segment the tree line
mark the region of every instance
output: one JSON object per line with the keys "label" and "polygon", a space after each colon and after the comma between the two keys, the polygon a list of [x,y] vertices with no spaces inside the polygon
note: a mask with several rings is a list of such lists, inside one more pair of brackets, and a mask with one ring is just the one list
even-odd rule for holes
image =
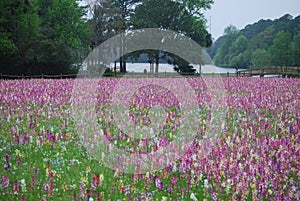
{"label": "tree line", "polygon": [[[0,5],[0,72],[6,74],[22,74],[27,75],[50,74],[61,74],[76,73],[84,59],[92,49],[111,37],[130,29],[151,28],[169,29],[180,33],[191,38],[201,45],[207,47],[212,44],[211,36],[206,29],[206,20],[203,15],[203,11],[209,9],[213,3],[213,0],[86,0],[84,5],[75,0],[1,0]],[[140,54],[147,54],[150,59],[155,63],[159,63],[159,60],[163,57],[171,58],[169,62],[174,64],[175,68],[178,72],[193,71],[188,63],[175,55],[165,53],[155,50],[146,50],[123,56],[119,59],[121,72],[126,72],[126,61],[129,57],[133,58]]]}
{"label": "tree line", "polygon": [[291,15],[287,14],[278,19],[272,20],[261,20],[253,24],[247,25],[244,29],[239,30],[233,25],[228,26],[224,31],[224,35],[217,39],[213,46],[208,49],[208,52],[217,66],[239,68],[261,68],[274,66],[277,67],[294,67],[292,66],[300,67],[300,16],[293,18]]}
{"label": "tree line", "polygon": [[73,0],[1,0],[0,5],[0,72],[8,74],[25,74],[23,75],[48,74],[75,73],[76,65],[88,53],[89,39],[91,33],[87,22],[82,19],[85,10],[82,8]]}

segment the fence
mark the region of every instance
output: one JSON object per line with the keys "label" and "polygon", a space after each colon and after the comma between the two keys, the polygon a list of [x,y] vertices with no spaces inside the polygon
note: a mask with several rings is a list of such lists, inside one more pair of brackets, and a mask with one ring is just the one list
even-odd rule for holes
{"label": "fence", "polygon": [[256,76],[263,77],[267,75],[276,75],[284,77],[300,77],[300,68],[298,67],[277,67],[279,68],[273,67],[269,68],[265,68],[253,69],[242,70],[237,72],[238,76],[249,77]]}
{"label": "fence", "polygon": [[[117,73],[116,75],[113,73],[106,73],[102,76],[105,77],[127,77],[146,78],[157,77],[161,78],[168,77],[176,78],[183,77],[191,77],[210,76],[217,77],[221,76],[222,77],[228,77],[237,76],[237,74],[235,73],[228,73],[230,72],[224,73],[210,73],[194,74],[182,73],[184,74],[179,74],[175,72],[159,72],[158,74],[148,73],[134,73],[130,72],[125,74]],[[0,73],[0,79],[52,79],[70,79],[80,77],[82,78],[87,77],[99,77],[99,75],[90,75],[84,76],[86,75],[73,74],[69,74],[49,75],[44,74],[38,75],[16,75],[4,74]]]}
{"label": "fence", "polygon": [[18,75],[2,74],[1,72],[0,77],[0,79],[22,79],[41,78],[57,79],[70,78],[76,78],[77,74],[67,74],[51,75],[42,74],[40,75],[27,75],[21,74],[23,75]]}

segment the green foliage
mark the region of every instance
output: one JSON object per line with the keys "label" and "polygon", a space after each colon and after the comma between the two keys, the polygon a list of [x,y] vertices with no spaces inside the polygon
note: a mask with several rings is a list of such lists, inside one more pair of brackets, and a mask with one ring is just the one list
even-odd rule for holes
{"label": "green foliage", "polygon": [[[182,5],[171,0],[164,1],[160,0],[147,0],[142,4],[141,4],[136,7],[134,15],[132,17],[132,23],[135,28],[159,28],[170,29],[176,31],[182,30],[184,25],[181,21],[181,15],[185,15],[187,14],[185,10],[182,10]],[[192,22],[187,22],[190,23]]]}
{"label": "green foliage", "polygon": [[119,33],[120,33],[126,29],[124,20],[122,17],[123,13],[121,9],[118,7],[120,2],[113,1],[111,0],[107,0],[109,1],[104,1],[100,3],[95,4],[93,7],[93,12],[92,14],[93,16],[90,22],[92,29],[93,34],[92,37],[92,41],[93,47],[95,47],[111,37]]}
{"label": "green foliage", "polygon": [[267,51],[263,49],[257,49],[252,55],[251,62],[253,66],[253,67],[257,68],[270,67],[271,63],[271,54]]}
{"label": "green foliage", "polygon": [[119,9],[122,13],[122,17],[126,22],[126,18],[131,16],[130,15],[134,12],[134,6],[143,2],[145,0],[112,0],[112,2],[111,2],[114,7]]}
{"label": "green foliage", "polygon": [[223,41],[214,58],[214,63],[215,61],[216,65],[223,66],[225,66],[229,64],[232,57],[232,55],[229,55],[231,45],[234,41],[237,36],[238,32],[238,29],[232,25],[229,25],[224,31],[225,36],[223,36]]}
{"label": "green foliage", "polygon": [[242,66],[243,62],[243,54],[241,53],[237,54],[239,55],[233,56],[230,60],[230,66],[237,68],[241,68],[243,65]]}
{"label": "green foliage", "polygon": [[51,53],[48,57],[46,54],[44,58],[49,58],[50,60],[46,59],[42,64],[48,68],[54,67],[57,69],[51,69],[50,71],[58,73],[67,72],[74,72],[70,67],[72,64],[81,62],[85,57],[89,51],[89,42],[90,30],[88,24],[82,19],[84,12],[83,8],[79,6],[75,0],[68,0],[64,1],[56,0],[51,1],[45,0],[38,0],[37,5],[42,22],[42,29],[43,37],[45,44],[51,47]]}
{"label": "green foliage", "polygon": [[35,0],[31,1],[27,0],[12,1],[5,0],[1,1],[0,14],[0,41],[1,45],[0,52],[1,72],[11,74],[25,74],[29,75],[45,73],[50,74],[54,74],[74,72],[71,67],[74,63],[78,63],[84,58],[88,51],[89,39],[89,29],[88,25],[82,18],[84,13],[75,0],[64,0],[66,1],[55,0],[51,1],[47,0]]}
{"label": "green foliage", "polygon": [[215,55],[214,61],[216,65],[223,66],[228,66],[238,68],[242,68],[245,66],[249,65],[249,60],[248,62],[249,54],[250,54],[248,50],[249,42],[247,38],[242,34],[239,31],[235,26],[231,25],[224,30],[225,37],[224,35],[224,37],[221,45],[217,52],[216,57]]}
{"label": "green foliage", "polygon": [[[73,67],[76,66],[84,59],[91,49],[114,35],[131,28],[145,28],[147,27],[169,29],[179,32],[196,41],[201,45],[206,47],[212,44],[211,35],[206,31],[205,27],[206,21],[203,16],[202,11],[210,8],[213,0],[198,0],[176,1],[170,0],[166,1],[158,0],[109,0],[107,1],[97,0],[89,7],[92,15],[91,19],[87,20],[83,18],[86,12],[85,8],[79,6],[76,0],[21,0],[17,1],[3,0],[0,3],[0,59],[1,65],[0,69],[1,73],[31,75],[44,73],[46,74],[75,73],[77,69]],[[151,55],[156,59],[155,63],[159,63],[160,54],[156,52]],[[121,58],[120,63],[124,62],[126,58]],[[122,69],[126,71],[126,65]]]}
{"label": "green foliage", "polygon": [[240,31],[248,38],[252,38],[267,30],[271,27],[273,26],[273,21],[269,20],[264,20],[262,19],[255,23],[250,25],[248,25],[242,30]]}
{"label": "green foliage", "polygon": [[39,34],[39,27],[40,21],[33,8],[29,1],[24,0],[11,2],[6,0],[1,2],[0,15],[0,31],[1,43],[4,45],[1,48],[0,62],[2,65],[0,69],[1,72],[13,72],[17,69],[14,68],[17,67],[22,71],[26,71],[26,65],[34,60],[31,53],[36,45]]}
{"label": "green foliage", "polygon": [[291,34],[287,32],[281,31],[276,35],[276,36],[273,42],[273,44],[270,48],[270,51],[272,55],[272,61],[273,65],[278,66],[287,66],[291,65]]}
{"label": "green foliage", "polygon": [[211,5],[215,2],[212,0],[177,0],[175,1],[183,5],[188,12],[190,16],[196,16],[200,17],[203,16],[202,10],[207,10],[211,8]]}
{"label": "green foliage", "polygon": [[[207,31],[205,25],[205,20],[201,14],[200,10],[209,8],[212,2],[208,0],[182,1],[162,0],[146,0],[141,4],[136,6],[135,11],[131,18],[131,25],[134,29],[145,28],[155,28],[172,30],[181,33],[186,36],[189,37],[201,45],[206,47],[211,45],[212,41],[211,36]],[[181,60],[174,55],[166,53],[162,54],[159,50],[155,51],[151,50],[152,51],[146,51],[150,58],[154,58],[156,65],[156,72],[158,71],[158,67],[160,55],[167,56],[170,58],[173,57],[170,62],[174,65],[178,72],[184,71],[189,72],[191,71],[191,66],[185,63],[186,61]],[[144,51],[139,53],[145,53]],[[173,62],[178,62],[176,64]]]}
{"label": "green foliage", "polygon": [[298,66],[299,68],[300,64],[300,33],[298,33],[294,38],[292,45],[293,47],[293,62],[294,66]]}
{"label": "green foliage", "polygon": [[234,25],[230,25],[224,29],[224,35],[227,36],[232,36],[236,35],[239,31]]}
{"label": "green foliage", "polygon": [[246,65],[245,62],[247,60],[243,59],[245,58],[244,53],[247,50],[248,46],[248,39],[243,35],[241,35],[234,41],[229,49],[229,55],[230,65],[237,68],[241,68]]}
{"label": "green foliage", "polygon": [[182,74],[194,74],[196,73],[196,69],[186,61],[180,57],[175,55],[173,55],[169,57],[168,62],[170,64],[174,66],[174,70],[179,73]]}
{"label": "green foliage", "polygon": [[230,54],[237,54],[242,53],[247,50],[248,46],[248,40],[244,35],[240,35],[232,44],[229,50],[230,52]]}
{"label": "green foliage", "polygon": [[[298,34],[300,31],[300,16],[294,18],[290,15],[287,14],[276,20],[260,20],[252,25],[248,25],[243,29],[239,31],[235,27],[231,25],[224,30],[224,35],[217,40],[208,51],[208,52],[213,59],[216,65],[227,67],[248,68],[252,66],[256,67],[271,66],[269,65],[278,66],[299,66],[300,50],[299,52],[300,42]],[[258,53],[264,54],[259,57]],[[272,58],[268,57],[272,54]]]}
{"label": "green foliage", "polygon": [[[89,6],[92,7],[92,18],[90,22],[92,29],[93,34],[92,37],[92,46],[95,47],[102,43],[104,41],[119,33],[123,32],[128,29],[128,27],[130,24],[130,16],[132,15],[135,5],[139,3],[143,2],[143,0],[109,0],[103,1],[99,0],[92,3],[94,4]],[[126,72],[126,56],[122,56],[119,60],[120,60],[120,72]],[[122,55],[121,51],[119,55]]]}
{"label": "green foliage", "polygon": [[11,39],[9,38],[7,33],[3,32],[1,32],[0,35],[0,55],[4,57],[7,56],[12,56],[17,52],[17,48]]}

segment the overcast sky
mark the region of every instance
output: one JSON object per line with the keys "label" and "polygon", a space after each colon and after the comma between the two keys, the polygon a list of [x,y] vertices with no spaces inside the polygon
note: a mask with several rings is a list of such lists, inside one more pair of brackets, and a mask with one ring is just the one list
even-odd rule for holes
{"label": "overcast sky", "polygon": [[276,19],[286,14],[290,14],[294,17],[300,15],[300,0],[215,0],[211,10],[206,11],[205,15],[208,21],[208,26],[211,17],[211,28],[212,36],[216,39],[222,35],[226,27],[231,24],[235,26],[239,29],[243,29],[247,25],[256,22],[261,19]]}

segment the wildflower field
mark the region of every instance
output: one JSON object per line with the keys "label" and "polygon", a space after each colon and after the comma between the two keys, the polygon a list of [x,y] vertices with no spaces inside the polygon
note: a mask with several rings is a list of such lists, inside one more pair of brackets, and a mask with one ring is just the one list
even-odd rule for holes
{"label": "wildflower field", "polygon": [[[200,121],[195,123],[195,137],[191,142],[189,149],[177,160],[155,171],[135,174],[134,172],[128,173],[109,168],[100,161],[92,157],[83,144],[81,130],[75,125],[72,100],[74,79],[50,79],[0,80],[0,200],[135,200],[195,200],[299,200],[300,192],[300,79],[266,78],[227,78],[208,78],[212,83],[217,79],[222,79],[226,99],[224,121],[215,120],[211,129],[207,129],[210,119],[210,102],[214,90],[208,91],[202,78],[187,78],[188,83],[195,92],[200,113]],[[173,132],[172,124],[176,124],[175,119],[180,119],[179,102],[171,101],[175,109],[169,111],[166,121],[170,123],[166,130],[155,137],[161,143],[157,144],[151,142],[157,140],[153,138],[138,140],[129,138],[115,127],[108,125],[103,116],[108,115],[105,109],[115,86],[120,80],[116,78],[99,79],[97,93],[99,124],[102,128],[104,135],[108,137],[118,149],[123,149],[128,152],[147,153],[148,149],[154,152],[169,141],[180,132],[180,128]],[[217,132],[208,152],[203,151],[206,132]],[[141,108],[140,101],[133,102],[132,115],[137,116]],[[169,101],[162,98],[154,101],[163,106]],[[166,82],[177,82],[180,78],[171,80],[166,77]],[[147,121],[143,118],[136,118],[137,121]]]}

